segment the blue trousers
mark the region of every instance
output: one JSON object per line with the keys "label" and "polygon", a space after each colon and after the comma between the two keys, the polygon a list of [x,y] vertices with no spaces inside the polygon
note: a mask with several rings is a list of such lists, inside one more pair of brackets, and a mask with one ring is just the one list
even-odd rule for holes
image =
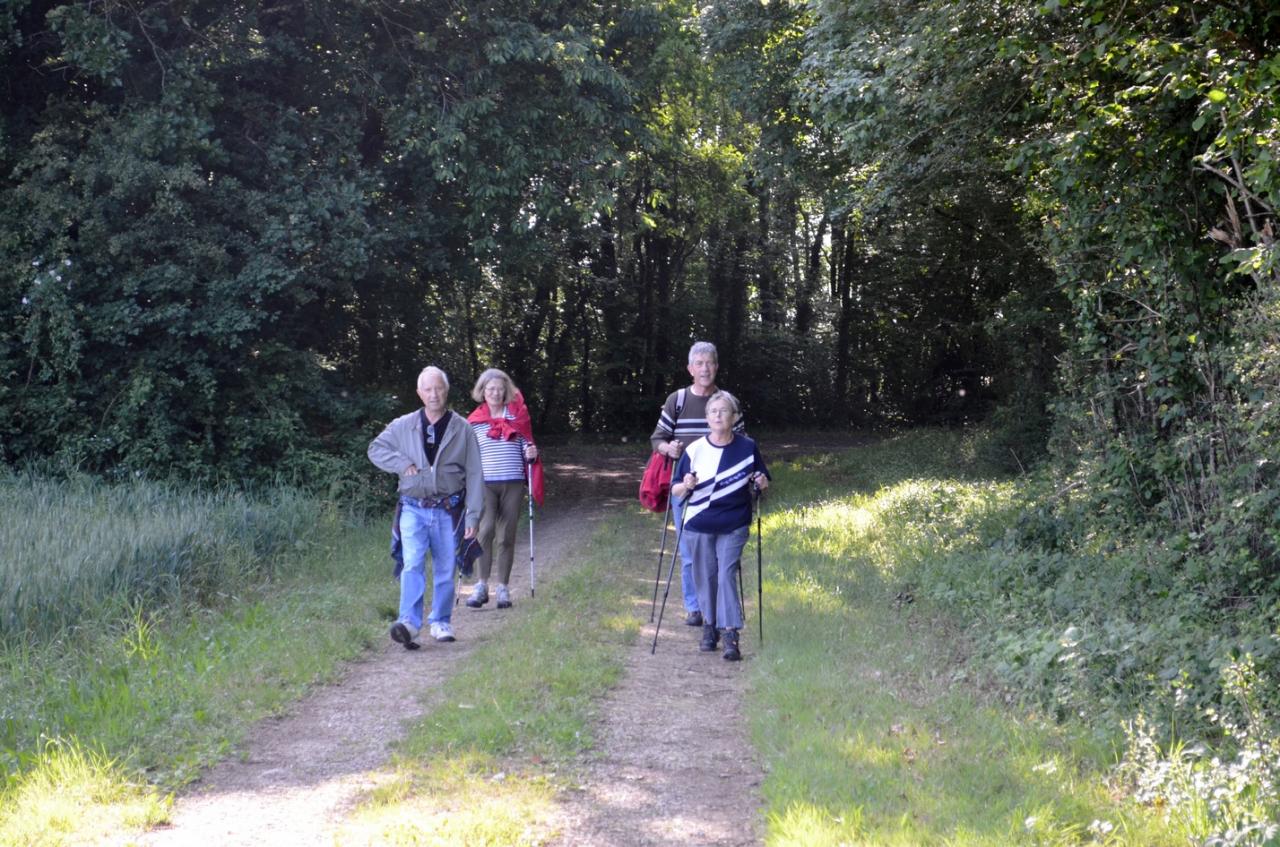
{"label": "blue trousers", "polygon": [[432,561],[432,578],[433,588],[429,623],[450,622],[454,599],[454,570],[456,562],[456,535],[451,516],[445,508],[426,508],[401,502],[400,527],[404,557],[404,567],[400,575],[399,619],[417,629],[422,628],[426,582],[425,565],[429,553]]}
{"label": "blue trousers", "polygon": [[731,532],[714,534],[685,531],[684,537],[689,540],[692,553],[693,567],[704,623],[721,628],[741,629],[743,623],[741,599],[739,595],[738,577],[741,553],[748,539],[749,527],[742,527]]}
{"label": "blue trousers", "polygon": [[699,597],[693,573],[693,556],[689,540],[689,533],[680,534],[679,528],[682,522],[683,514],[683,502],[681,498],[671,497],[671,507],[677,534],[680,535],[679,552],[681,560],[681,581],[683,602],[686,613],[700,610]]}

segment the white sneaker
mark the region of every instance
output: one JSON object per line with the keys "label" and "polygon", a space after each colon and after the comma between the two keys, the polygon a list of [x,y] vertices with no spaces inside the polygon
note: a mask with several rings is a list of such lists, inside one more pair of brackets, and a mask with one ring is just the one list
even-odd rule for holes
{"label": "white sneaker", "polygon": [[454,642],[455,638],[450,623],[446,622],[434,622],[430,624],[430,633],[432,638],[439,642]]}

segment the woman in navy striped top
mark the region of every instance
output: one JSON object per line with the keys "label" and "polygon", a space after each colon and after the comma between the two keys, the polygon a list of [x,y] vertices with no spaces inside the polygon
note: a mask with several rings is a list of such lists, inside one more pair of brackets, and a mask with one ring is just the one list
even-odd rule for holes
{"label": "woman in navy striped top", "polygon": [[743,620],[737,580],[741,553],[747,541],[752,511],[752,488],[762,491],[769,485],[768,469],[753,440],[733,430],[741,415],[738,401],[729,392],[718,391],[708,399],[705,410],[710,433],[692,443],[682,454],[676,468],[672,497],[685,498],[682,533],[691,553],[693,574],[703,618],[703,635],[698,649],[707,652],[715,650],[722,637],[724,642],[723,658],[732,661],[740,660],[739,633]]}

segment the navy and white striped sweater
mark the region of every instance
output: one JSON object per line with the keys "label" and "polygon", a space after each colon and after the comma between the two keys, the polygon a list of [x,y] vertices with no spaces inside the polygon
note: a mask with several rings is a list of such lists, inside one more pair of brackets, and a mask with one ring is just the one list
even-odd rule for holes
{"label": "navy and white striped sweater", "polygon": [[698,480],[684,507],[684,530],[719,535],[750,525],[752,508],[750,478],[753,473],[769,473],[754,441],[745,435],[735,434],[733,440],[722,448],[703,437],[689,445],[677,464],[674,478],[678,483],[689,472],[696,473]]}

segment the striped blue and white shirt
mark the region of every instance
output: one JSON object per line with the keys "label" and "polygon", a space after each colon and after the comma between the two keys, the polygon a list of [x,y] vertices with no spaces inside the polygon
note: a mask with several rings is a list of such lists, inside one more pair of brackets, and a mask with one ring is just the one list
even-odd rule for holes
{"label": "striped blue and white shirt", "polygon": [[[525,481],[525,471],[524,448],[527,442],[523,437],[518,435],[513,440],[494,439],[487,436],[491,425],[487,423],[471,423],[479,443],[484,480],[488,483],[518,481]],[[516,420],[515,415],[504,407],[503,417],[508,420]]]}

